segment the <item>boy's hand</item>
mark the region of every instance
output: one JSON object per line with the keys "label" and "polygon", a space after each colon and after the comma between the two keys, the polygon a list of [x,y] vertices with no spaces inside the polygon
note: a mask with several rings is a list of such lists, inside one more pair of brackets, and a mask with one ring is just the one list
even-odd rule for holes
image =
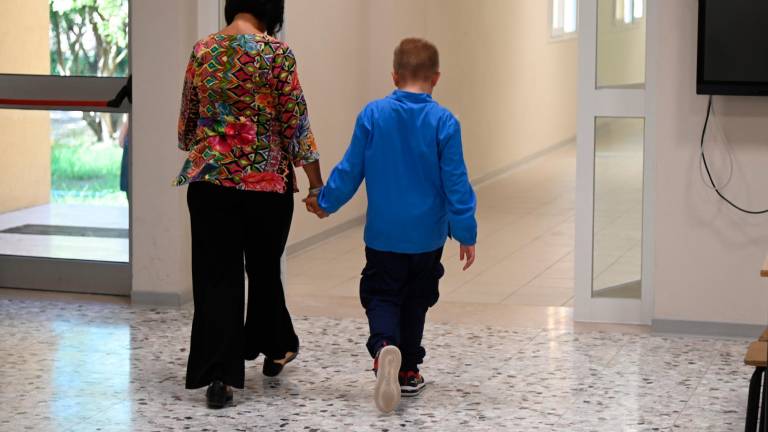
{"label": "boy's hand", "polygon": [[309,196],[302,201],[306,204],[307,212],[313,213],[321,219],[327,218],[330,215],[321,209],[319,205],[317,196]]}
{"label": "boy's hand", "polygon": [[476,249],[474,245],[470,246],[464,245],[460,245],[460,260],[464,261],[466,257],[466,262],[462,271],[466,271],[474,264],[476,256]]}

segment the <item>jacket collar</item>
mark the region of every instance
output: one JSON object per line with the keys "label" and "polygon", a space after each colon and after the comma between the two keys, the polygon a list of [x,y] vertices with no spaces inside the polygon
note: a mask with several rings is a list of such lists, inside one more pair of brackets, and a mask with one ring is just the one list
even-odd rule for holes
{"label": "jacket collar", "polygon": [[391,96],[398,100],[410,102],[417,103],[431,102],[433,99],[431,95],[424,93],[417,93],[409,92],[398,89],[393,91]]}

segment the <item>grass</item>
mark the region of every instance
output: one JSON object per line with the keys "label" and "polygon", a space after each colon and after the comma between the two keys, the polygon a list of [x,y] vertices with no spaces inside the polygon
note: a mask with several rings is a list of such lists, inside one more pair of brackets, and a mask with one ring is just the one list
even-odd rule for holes
{"label": "grass", "polygon": [[52,201],[58,203],[117,204],[123,204],[126,196],[120,190],[119,185],[122,148],[109,144],[102,144],[89,146],[55,143],[52,148],[51,168],[52,172]]}
{"label": "grass", "polygon": [[115,180],[115,187],[119,187],[120,166],[122,154],[122,149],[112,145],[78,146],[62,145],[58,144],[53,146],[52,153],[52,170],[54,178],[66,179],[80,181],[111,178]]}

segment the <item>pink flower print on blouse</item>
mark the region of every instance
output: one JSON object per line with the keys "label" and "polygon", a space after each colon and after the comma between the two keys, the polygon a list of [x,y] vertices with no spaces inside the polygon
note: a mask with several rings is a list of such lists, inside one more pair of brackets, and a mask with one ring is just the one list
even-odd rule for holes
{"label": "pink flower print on blouse", "polygon": [[[227,154],[232,152],[233,148],[238,147],[248,147],[253,145],[257,139],[257,128],[253,123],[245,119],[235,122],[227,122],[224,127],[221,135],[215,135],[208,138],[208,143],[213,150],[222,154]],[[222,128],[214,128],[220,130]]]}

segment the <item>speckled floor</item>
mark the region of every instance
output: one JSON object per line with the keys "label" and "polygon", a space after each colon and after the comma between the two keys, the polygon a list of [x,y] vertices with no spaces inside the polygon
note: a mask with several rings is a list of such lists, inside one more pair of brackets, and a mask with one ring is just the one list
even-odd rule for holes
{"label": "speckled floor", "polygon": [[183,385],[190,311],[134,309],[126,305],[65,303],[48,301],[0,300],[0,431],[161,431],[165,430],[256,431],[642,431],[649,430],[742,431],[749,371],[741,362],[748,341],[603,333],[429,325],[426,336],[428,359],[423,371],[430,384],[421,398],[405,400],[394,415],[379,415],[371,401],[373,379],[364,345],[366,326],[364,321],[298,317],[295,323],[303,344],[301,356],[276,380],[261,377],[259,360],[247,369],[247,389],[235,393],[236,407],[215,413],[204,408],[204,391],[185,391]]}

